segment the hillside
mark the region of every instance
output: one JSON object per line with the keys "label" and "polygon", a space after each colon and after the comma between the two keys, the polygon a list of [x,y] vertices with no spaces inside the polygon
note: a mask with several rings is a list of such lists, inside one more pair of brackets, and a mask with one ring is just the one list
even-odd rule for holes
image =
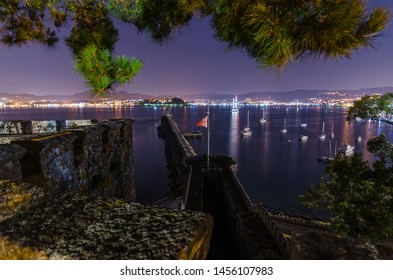
{"label": "hillside", "polygon": [[[359,97],[365,94],[369,95],[377,93],[384,94],[382,93],[393,92],[393,87],[377,87],[375,88],[370,88],[351,90],[329,90],[323,89],[284,91],[271,91],[255,92],[239,93],[237,96],[239,101],[245,101],[246,99],[257,100],[270,100],[280,102],[286,102],[297,101],[301,102],[306,101],[312,98],[324,99],[328,100],[332,98],[350,98]],[[38,101],[63,102],[72,101],[87,101],[98,100],[103,98],[107,98],[111,100],[129,100],[148,99],[154,97],[151,95],[136,93],[131,93],[124,91],[110,93],[104,96],[97,97],[93,95],[88,91],[84,91],[70,95],[50,95],[42,96],[30,94],[18,94],[0,93],[0,99],[5,98],[23,102]],[[204,93],[196,94],[181,96],[179,97],[186,100],[194,100],[199,99],[221,101],[231,101],[234,95],[230,94]],[[159,96],[159,98],[171,98],[174,96]]]}

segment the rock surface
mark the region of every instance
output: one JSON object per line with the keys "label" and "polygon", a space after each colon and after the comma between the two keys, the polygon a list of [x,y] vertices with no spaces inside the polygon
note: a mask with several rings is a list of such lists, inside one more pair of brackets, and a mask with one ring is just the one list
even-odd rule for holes
{"label": "rock surface", "polygon": [[0,255],[7,256],[7,248],[11,248],[10,244],[36,252],[50,259],[190,259],[204,259],[208,251],[212,227],[212,218],[208,214],[189,211],[182,211],[143,205],[135,203],[129,203],[116,199],[96,199],[92,200],[81,194],[69,193],[61,197],[31,208],[15,216],[0,223],[0,238],[6,241],[0,249]]}
{"label": "rock surface", "polygon": [[305,233],[292,235],[292,246],[291,259],[314,260],[365,260],[388,259],[393,259],[393,248],[386,245],[376,245],[365,241],[348,238],[341,238],[329,233],[323,233],[314,231],[310,231]]}

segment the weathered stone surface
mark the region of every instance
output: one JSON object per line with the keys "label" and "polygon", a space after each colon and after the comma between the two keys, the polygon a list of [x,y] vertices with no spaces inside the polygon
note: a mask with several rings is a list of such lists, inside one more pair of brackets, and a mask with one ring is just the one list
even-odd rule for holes
{"label": "weathered stone surface", "polygon": [[66,120],[65,123],[65,127],[68,128],[78,128],[78,127],[91,125],[91,124],[95,122],[92,120]]}
{"label": "weathered stone surface", "polygon": [[0,134],[28,134],[32,133],[32,128],[31,121],[0,121]]}
{"label": "weathered stone surface", "polygon": [[313,231],[310,231],[305,233],[292,235],[292,246],[291,259],[325,260],[335,260],[340,259],[359,260],[382,259],[393,259],[393,250],[387,246],[378,245],[378,246],[369,242],[348,238],[341,238],[329,233],[325,233]]}
{"label": "weathered stone surface", "polygon": [[13,145],[15,144],[9,145],[5,144],[5,145],[0,144],[0,179],[6,179],[16,181],[22,180],[22,177],[20,160],[27,150],[18,145]]}
{"label": "weathered stone surface", "polygon": [[68,132],[64,132],[59,134],[51,134],[33,137],[29,140],[17,141],[13,142],[25,148],[26,152],[21,160],[22,168],[23,180],[44,188],[47,195],[57,195],[62,192],[76,188],[78,185],[75,174],[73,147],[73,142],[77,137],[73,134]]}
{"label": "weathered stone surface", "polygon": [[117,197],[131,201],[135,200],[135,186],[133,162],[132,120],[112,120],[108,121],[98,123],[105,128],[102,137],[103,148],[101,156],[104,164],[105,180],[97,178],[100,195],[107,197]]}
{"label": "weathered stone surface", "polygon": [[0,180],[0,221],[6,220],[27,209],[32,206],[37,205],[43,197],[43,193],[42,189],[30,184],[20,182],[16,183],[8,180]]}
{"label": "weathered stone surface", "polygon": [[[41,132],[27,135],[19,134],[3,136],[0,139],[7,138],[6,143],[13,143],[22,150],[26,150],[25,154],[21,157],[19,152],[14,149],[15,145],[4,145],[4,149],[0,148],[0,173],[0,179],[22,180],[42,187],[47,195],[51,196],[61,194],[65,191],[80,188],[87,190],[92,197],[115,197],[135,202],[135,183],[133,161],[132,120],[114,120],[98,122],[94,120],[77,120],[75,121],[22,121],[8,122],[17,127],[22,134],[22,123],[30,123],[32,131]],[[65,130],[66,125],[74,128]]]}
{"label": "weathered stone surface", "polygon": [[[188,211],[181,211],[142,205],[135,203],[127,203],[121,200],[107,199],[91,200],[85,195],[69,193],[64,196],[45,203],[0,223],[0,238],[7,240],[8,244],[17,245],[21,248],[28,248],[36,252],[44,252],[44,256],[50,259],[203,259],[206,255],[208,250],[212,227],[212,218],[208,214]],[[0,245],[0,250],[7,250],[7,246],[2,249]]]}
{"label": "weathered stone surface", "polygon": [[27,139],[31,138],[31,135],[16,134],[14,135],[0,135],[0,144],[11,144],[13,141]]}
{"label": "weathered stone surface", "polygon": [[32,133],[50,133],[57,132],[57,124],[55,120],[48,120],[46,121],[32,121]]}
{"label": "weathered stone surface", "polygon": [[96,185],[100,184],[100,180],[96,180],[97,177],[104,177],[106,172],[105,173],[102,153],[103,149],[102,134],[104,132],[104,128],[99,125],[93,125],[91,126],[85,126],[78,129],[66,130],[77,136],[76,140],[73,143],[74,158],[77,180],[79,185],[90,190]]}
{"label": "weathered stone surface", "polygon": [[162,116],[161,119],[161,125],[157,128],[158,132],[158,136],[165,140],[165,156],[167,163],[168,179],[169,197],[179,197],[184,196],[185,190],[187,185],[187,181],[188,169],[185,163],[187,156],[181,148],[174,132],[172,131],[171,122],[168,116]]}
{"label": "weathered stone surface", "polygon": [[10,121],[0,121],[0,135],[12,135],[35,134],[40,134],[60,132],[68,128],[78,128],[83,126],[87,126],[97,122],[96,120],[41,120],[37,121],[25,120],[14,120]]}

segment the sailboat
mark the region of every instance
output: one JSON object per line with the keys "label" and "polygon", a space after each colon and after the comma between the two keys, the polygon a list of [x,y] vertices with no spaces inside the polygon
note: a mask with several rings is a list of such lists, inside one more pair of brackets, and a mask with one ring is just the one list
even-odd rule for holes
{"label": "sailboat", "polygon": [[[306,135],[300,134],[299,139],[300,140],[307,140],[308,138],[308,136]],[[303,125],[302,123],[300,127],[304,127],[308,126],[304,123]]]}
{"label": "sailboat", "polygon": [[262,109],[262,118],[260,119],[260,123],[266,123],[266,121],[264,109]]}
{"label": "sailboat", "polygon": [[334,124],[332,121],[332,129],[330,134],[330,138],[334,138],[334,129],[333,128]]}
{"label": "sailboat", "polygon": [[238,112],[239,112],[239,110],[237,97],[236,95],[234,99],[233,97],[232,107],[232,111],[233,113]]}
{"label": "sailboat", "polygon": [[330,137],[329,142],[329,149],[328,156],[321,156],[316,159],[319,161],[321,161],[325,163],[329,163],[335,158],[332,155],[332,140]]}
{"label": "sailboat", "polygon": [[252,131],[250,127],[249,126],[249,111],[247,111],[247,124],[245,128],[241,131],[241,133],[243,136],[247,136],[251,135]]}
{"label": "sailboat", "polygon": [[287,133],[286,122],[286,117],[284,120],[284,125],[282,129],[280,131],[283,133]]}
{"label": "sailboat", "polygon": [[326,136],[325,131],[324,133],[325,127],[325,122],[323,122],[322,127],[322,131],[320,135],[317,137],[321,140],[324,140]]}

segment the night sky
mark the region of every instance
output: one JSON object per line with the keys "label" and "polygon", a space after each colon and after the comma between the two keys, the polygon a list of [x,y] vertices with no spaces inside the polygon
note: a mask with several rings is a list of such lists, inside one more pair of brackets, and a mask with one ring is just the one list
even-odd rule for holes
{"label": "night sky", "polygon": [[[278,78],[275,72],[258,69],[256,63],[244,53],[237,51],[226,51],[224,45],[215,40],[209,26],[209,18],[201,20],[195,18],[189,26],[181,29],[172,40],[161,46],[156,44],[145,34],[139,34],[133,26],[120,24],[120,40],[117,45],[116,53],[142,58],[146,64],[140,73],[131,83],[118,88],[125,91],[157,95],[167,95],[180,96],[190,94],[212,92],[226,94],[238,94],[253,91],[282,91],[300,89],[329,89],[334,90],[355,89],[384,86],[393,86],[393,21],[375,42],[376,48],[363,48],[355,52],[350,59],[346,59],[314,62],[313,61],[291,64]],[[30,93],[39,95],[58,94],[72,94],[86,90],[83,79],[74,72],[70,50],[60,43],[55,50],[50,50],[38,45],[32,45],[20,48],[16,47],[11,48],[0,45],[0,92],[15,93]],[[393,10],[393,1],[389,0],[368,1],[374,5],[383,5]]]}

